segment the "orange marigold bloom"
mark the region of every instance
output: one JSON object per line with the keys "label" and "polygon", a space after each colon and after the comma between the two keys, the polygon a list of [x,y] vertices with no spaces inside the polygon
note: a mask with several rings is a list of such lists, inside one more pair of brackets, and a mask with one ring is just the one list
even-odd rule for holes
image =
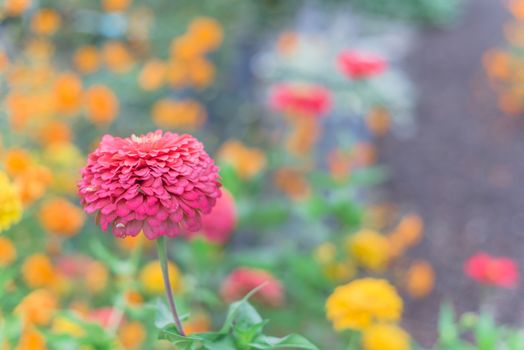
{"label": "orange marigold bloom", "polygon": [[15,182],[18,186],[20,191],[20,197],[24,206],[31,203],[43,195],[45,192],[52,179],[51,171],[45,167],[41,166],[31,166],[29,169],[19,176],[15,178]]}
{"label": "orange marigold bloom", "polygon": [[87,90],[85,95],[86,101],[87,114],[90,121],[98,125],[108,124],[114,120],[119,109],[119,104],[117,98],[112,90],[102,85],[94,85]]}
{"label": "orange marigold bloom", "polygon": [[158,59],[152,59],[145,64],[140,74],[139,79],[139,84],[142,89],[149,91],[156,90],[160,88],[164,84],[166,77],[167,68],[166,64],[162,61]]}
{"label": "orange marigold bloom", "polygon": [[408,294],[413,298],[422,298],[428,295],[433,290],[435,283],[435,273],[431,265],[426,261],[420,260],[412,263],[407,272],[405,280],[405,288]]}
{"label": "orange marigold bloom", "polygon": [[209,315],[202,312],[198,312],[190,316],[188,320],[184,321],[183,325],[186,334],[190,335],[190,334],[210,332],[211,330],[211,321]]}
{"label": "orange marigold bloom", "polygon": [[39,140],[43,145],[47,146],[57,144],[69,143],[71,140],[71,136],[72,132],[70,127],[67,123],[60,121],[51,121],[42,126],[40,131]]}
{"label": "orange marigold bloom", "polygon": [[71,73],[64,73],[54,82],[54,91],[56,103],[56,106],[59,112],[68,115],[72,115],[78,112],[82,101],[82,82],[77,76]]}
{"label": "orange marigold bloom", "polygon": [[4,9],[8,15],[13,16],[17,16],[21,14],[25,11],[31,6],[32,2],[31,0],[5,0],[3,6]]}
{"label": "orange marigold bloom", "polygon": [[230,140],[223,144],[218,153],[218,157],[228,164],[232,166],[239,177],[243,179],[251,179],[266,167],[267,161],[265,153],[261,149],[247,147],[239,141],[235,140]]}
{"label": "orange marigold bloom", "polygon": [[188,30],[190,36],[194,39],[195,43],[199,45],[201,50],[204,52],[217,49],[221,45],[223,38],[223,32],[222,27],[219,22],[212,18],[208,17],[196,17],[191,23]]}
{"label": "orange marigold bloom", "polygon": [[84,74],[89,74],[95,72],[99,68],[100,62],[99,54],[97,48],[94,46],[88,45],[90,46],[83,46],[77,49],[74,54],[73,59],[74,64],[77,70]]}
{"label": "orange marigold bloom", "polygon": [[37,253],[27,258],[24,262],[22,268],[22,275],[24,280],[28,286],[34,288],[43,287],[47,287],[51,286],[55,281],[57,276],[54,268],[50,260],[46,255]]}
{"label": "orange marigold bloom", "polygon": [[199,88],[204,88],[209,86],[212,82],[214,78],[215,74],[215,68],[210,62],[203,58],[197,58],[187,62],[187,77],[190,82],[195,86]]}
{"label": "orange marigold bloom", "polygon": [[366,117],[366,122],[367,126],[372,133],[376,136],[383,136],[389,131],[391,122],[389,113],[387,109],[383,107],[375,107],[370,111]]}
{"label": "orange marigold bloom", "polygon": [[123,42],[116,41],[112,41],[106,43],[103,47],[102,52],[105,64],[109,70],[118,73],[124,73],[128,71],[131,67],[133,63],[133,59],[128,49]]}
{"label": "orange marigold bloom", "polygon": [[16,350],[46,350],[47,348],[45,339],[43,335],[33,327],[26,327],[22,332],[19,343]]}
{"label": "orange marigold bloom", "polygon": [[15,314],[20,315],[25,324],[45,325],[49,324],[53,315],[57,308],[58,303],[55,295],[49,291],[44,289],[38,289],[33,291],[26,296],[24,298],[15,309]]}
{"label": "orange marigold bloom", "polygon": [[184,128],[190,130],[197,129],[203,125],[207,116],[203,106],[197,102],[192,100],[185,100],[177,101],[167,98],[158,101],[153,105],[152,112],[152,118],[156,125],[163,128]]}
{"label": "orange marigold bloom", "polygon": [[28,152],[22,149],[17,148],[13,148],[8,150],[5,155],[4,160],[5,169],[7,173],[11,176],[15,177],[20,175],[25,172],[31,167],[32,163],[31,157]]}
{"label": "orange marigold bloom", "polygon": [[174,39],[171,43],[170,49],[170,53],[172,58],[177,60],[188,61],[198,58],[202,54],[201,49],[198,42],[192,37],[188,35],[184,35]]}
{"label": "orange marigold bloom", "polygon": [[45,35],[49,35],[53,34],[57,30],[60,25],[61,20],[59,14],[55,11],[51,9],[41,9],[36,12],[31,21],[31,29],[36,33]]}
{"label": "orange marigold bloom", "polygon": [[85,220],[85,216],[82,209],[72,204],[68,201],[62,198],[56,198],[44,202],[39,212],[39,220],[43,227],[49,232],[68,237],[74,235],[79,232],[83,225]]}
{"label": "orange marigold bloom", "polygon": [[274,174],[273,180],[276,187],[290,198],[298,201],[306,199],[310,194],[311,188],[303,172],[297,169],[284,167],[277,170]]}
{"label": "orange marigold bloom", "polygon": [[132,0],[102,0],[102,6],[105,11],[110,12],[124,11],[128,8],[131,3]]}
{"label": "orange marigold bloom", "polygon": [[124,349],[142,349],[142,345],[147,335],[144,327],[141,323],[137,322],[129,322],[131,323],[126,323],[119,328],[118,337]]}
{"label": "orange marigold bloom", "polygon": [[15,261],[17,257],[17,253],[15,245],[13,244],[11,240],[4,236],[0,236],[0,267],[4,267],[9,265],[14,261]]}

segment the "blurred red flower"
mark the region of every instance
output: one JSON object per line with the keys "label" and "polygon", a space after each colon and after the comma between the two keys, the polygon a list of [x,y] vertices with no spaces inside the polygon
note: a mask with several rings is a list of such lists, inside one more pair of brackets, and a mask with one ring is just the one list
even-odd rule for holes
{"label": "blurred red flower", "polygon": [[513,259],[505,257],[493,257],[483,252],[479,252],[468,259],[465,264],[464,269],[467,276],[482,284],[491,285],[509,288],[513,287],[517,284],[519,276],[518,267],[516,263]]}
{"label": "blurred red flower", "polygon": [[370,53],[348,50],[340,53],[337,59],[337,62],[339,70],[351,79],[359,79],[368,78],[382,73],[387,67],[387,62],[380,56]]}
{"label": "blurred red flower", "polygon": [[284,298],[284,292],[281,282],[267,271],[260,269],[243,267],[236,269],[227,276],[220,289],[220,294],[226,302],[232,302],[241,299],[250,292],[259,286],[264,285],[251,299],[255,301],[268,306],[275,307],[282,305]]}
{"label": "blurred red flower", "polygon": [[309,116],[320,116],[328,112],[331,107],[331,94],[330,90],[320,85],[300,83],[282,83],[272,86],[270,94],[270,107],[279,112]]}

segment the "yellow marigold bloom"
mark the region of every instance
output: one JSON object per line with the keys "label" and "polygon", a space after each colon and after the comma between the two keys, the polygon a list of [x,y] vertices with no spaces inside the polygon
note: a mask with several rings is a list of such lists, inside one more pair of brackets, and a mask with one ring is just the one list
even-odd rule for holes
{"label": "yellow marigold bloom", "polygon": [[409,295],[413,298],[422,298],[428,295],[433,290],[435,283],[435,273],[431,265],[426,261],[419,260],[412,263],[410,267],[407,272],[405,280],[405,288]]}
{"label": "yellow marigold bloom", "polygon": [[169,98],[165,98],[157,101],[153,106],[152,111],[152,118],[156,125],[163,128],[182,128],[192,130],[199,128],[203,125],[207,117],[204,107],[196,101],[192,100],[184,100],[176,101]]}
{"label": "yellow marigold bloom", "polygon": [[87,290],[94,294],[98,294],[106,289],[109,279],[109,272],[105,266],[105,265],[98,261],[94,261],[89,264],[87,270],[85,274],[84,280]]}
{"label": "yellow marigold bloom", "polygon": [[42,254],[34,254],[26,259],[23,264],[22,269],[22,275],[24,280],[28,286],[33,288],[44,287],[51,287],[56,280],[57,276],[56,272],[50,260],[46,255]]}
{"label": "yellow marigold bloom", "polygon": [[346,281],[350,279],[356,275],[357,269],[355,265],[350,261],[346,261],[344,262],[334,262],[326,264],[323,269],[325,274],[327,278],[333,281]]}
{"label": "yellow marigold bloom", "polygon": [[15,261],[17,257],[17,253],[15,245],[13,244],[11,240],[6,237],[2,236],[0,236],[0,267],[4,267],[10,264],[14,261]]}
{"label": "yellow marigold bloom", "polygon": [[45,35],[49,35],[53,34],[57,30],[60,25],[61,21],[59,14],[55,11],[50,9],[39,9],[36,13],[31,20],[31,27],[32,31],[36,33]]}
{"label": "yellow marigold bloom", "polygon": [[223,32],[222,27],[220,23],[214,19],[209,17],[196,17],[191,23],[188,29],[188,32],[191,37],[194,38],[195,43],[200,46],[200,51],[205,52],[217,49],[221,45],[223,38]]}
{"label": "yellow marigold bloom", "polygon": [[363,350],[411,350],[409,335],[402,329],[395,325],[389,324],[375,324],[364,330],[362,338]]}
{"label": "yellow marigold bloom", "polygon": [[156,90],[163,86],[166,80],[167,69],[167,65],[162,61],[158,59],[151,59],[143,67],[139,76],[139,84],[142,89],[149,91]]}
{"label": "yellow marigold bloom", "polygon": [[41,289],[33,291],[26,296],[15,309],[16,314],[21,316],[25,324],[46,325],[50,322],[57,308],[58,303],[54,294],[47,290]]}
{"label": "yellow marigold bloom", "polygon": [[113,121],[117,114],[119,109],[119,103],[117,98],[113,91],[105,86],[101,85],[94,85],[87,90],[85,98],[88,119],[93,123],[97,125],[103,125],[108,124]]}
{"label": "yellow marigold bloom", "polygon": [[84,336],[85,334],[83,327],[76,323],[72,320],[63,316],[56,316],[53,321],[51,328],[52,332],[58,334],[64,334],[79,338]]}
{"label": "yellow marigold bloom", "polygon": [[[152,294],[160,295],[164,293],[164,286],[161,268],[159,260],[154,260],[145,265],[142,269],[139,276],[140,281],[143,288],[147,293]],[[181,287],[181,275],[176,265],[170,262],[169,261],[168,267],[168,271],[171,284],[174,292],[180,291]]]}
{"label": "yellow marigold bloom", "polygon": [[388,239],[383,235],[375,231],[367,229],[363,229],[355,234],[348,237],[346,247],[348,254],[356,260],[358,264],[359,264],[366,268],[376,271],[383,270],[387,265],[389,258],[389,246]]}
{"label": "yellow marigold bloom", "polygon": [[102,54],[106,65],[109,70],[116,73],[124,73],[130,70],[133,63],[133,59],[131,54],[126,46],[122,42],[116,41],[112,41],[105,44],[102,49]]}
{"label": "yellow marigold bloom", "polygon": [[19,350],[46,350],[47,348],[45,339],[43,335],[33,327],[26,327],[22,332],[19,343],[16,349]]}
{"label": "yellow marigold bloom", "polygon": [[110,12],[122,11],[126,10],[129,6],[131,2],[131,0],[102,0],[102,6],[105,11]]}
{"label": "yellow marigold bloom", "polygon": [[17,16],[21,14],[31,6],[32,1],[30,0],[5,0],[3,6],[4,9],[8,15],[13,16]]}
{"label": "yellow marigold bloom", "polygon": [[25,172],[31,167],[32,163],[31,157],[28,152],[22,149],[17,148],[13,148],[6,151],[4,158],[4,163],[6,171],[10,176],[17,176]]}
{"label": "yellow marigold bloom", "polygon": [[383,279],[363,278],[364,279],[355,280],[345,285],[337,287],[327,300],[326,305],[327,318],[332,322],[335,330],[353,329],[362,330],[369,326],[374,322],[381,321],[396,321],[400,319],[402,313],[403,305],[402,300],[395,289],[390,283]]}
{"label": "yellow marigold bloom", "polygon": [[214,78],[215,74],[215,70],[214,66],[210,62],[203,58],[195,58],[195,59],[188,61],[186,65],[187,69],[187,77],[188,81],[192,83],[195,87],[200,88],[205,88],[209,86],[212,82]]}
{"label": "yellow marigold bloom", "polygon": [[243,179],[251,179],[266,167],[267,161],[265,153],[261,149],[247,147],[239,141],[235,140],[229,140],[223,144],[218,152],[218,157],[226,163],[232,166],[239,177]]}
{"label": "yellow marigold bloom", "polygon": [[17,192],[17,190],[9,180],[6,174],[0,171],[0,232],[9,229],[12,225],[16,223],[21,219],[22,213],[22,205],[21,200]]}
{"label": "yellow marigold bloom", "polygon": [[100,63],[100,59],[98,51],[95,46],[82,46],[76,50],[73,56],[73,62],[77,70],[84,74],[89,74],[95,72],[99,67]]}
{"label": "yellow marigold bloom", "polygon": [[82,209],[74,205],[65,199],[61,198],[56,198],[45,201],[39,211],[39,219],[44,229],[52,233],[68,237],[72,236],[79,232],[83,225],[85,220],[85,216]]}
{"label": "yellow marigold bloom", "polygon": [[54,92],[56,107],[59,112],[66,115],[74,115],[79,111],[82,101],[82,82],[74,73],[64,73],[58,77],[54,84]]}
{"label": "yellow marigold bloom", "polygon": [[120,328],[118,332],[118,337],[124,349],[141,349],[142,344],[146,338],[146,332],[144,327],[141,323],[137,322],[129,322],[131,323],[126,323],[122,326]]}
{"label": "yellow marigold bloom", "polygon": [[189,317],[183,324],[186,334],[190,334],[210,332],[211,330],[211,321],[209,315],[203,312],[197,312]]}
{"label": "yellow marigold bloom", "polygon": [[330,242],[326,242],[321,244],[315,249],[314,253],[314,257],[317,262],[321,264],[326,264],[330,263],[334,261],[336,257],[336,245]]}

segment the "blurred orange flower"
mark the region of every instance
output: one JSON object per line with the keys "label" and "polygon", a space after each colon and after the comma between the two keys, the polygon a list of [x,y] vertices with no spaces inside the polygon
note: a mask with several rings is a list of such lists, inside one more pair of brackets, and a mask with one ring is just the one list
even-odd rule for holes
{"label": "blurred orange flower", "polygon": [[45,201],[39,211],[39,219],[44,229],[52,233],[68,237],[77,234],[84,224],[85,216],[82,209],[72,204],[68,201],[62,198],[56,198]]}
{"label": "blurred orange flower", "polygon": [[223,39],[223,32],[221,24],[216,20],[212,18],[208,17],[196,17],[191,23],[189,27],[188,32],[195,42],[199,45],[202,52],[207,52],[212,50],[216,50],[221,44]]}
{"label": "blurred orange flower", "polygon": [[54,84],[54,91],[57,109],[61,113],[68,115],[72,115],[78,112],[80,108],[82,100],[82,82],[77,76],[72,73],[62,73],[57,79]]}
{"label": "blurred orange flower", "polygon": [[422,220],[418,215],[412,213],[404,216],[401,220],[398,225],[393,231],[389,233],[388,238],[392,247],[391,252],[392,257],[397,257],[403,254],[405,250],[410,248],[419,243],[422,238],[424,224]]}
{"label": "blurred orange flower", "polygon": [[124,323],[119,329],[118,333],[118,337],[124,349],[142,349],[142,344],[146,338],[147,335],[144,327],[141,323],[137,322],[130,322],[128,323]]}
{"label": "blurred orange flower", "polygon": [[209,86],[212,82],[214,78],[215,74],[215,70],[214,66],[210,62],[203,58],[197,58],[192,60],[187,63],[187,75],[188,79],[195,87],[200,88],[204,88]]}
{"label": "blurred orange flower", "polygon": [[510,74],[510,63],[511,59],[508,53],[504,51],[494,49],[488,51],[484,53],[483,60],[484,67],[487,73],[491,78],[504,80],[508,78]]}
{"label": "blurred orange flower", "polygon": [[51,35],[57,30],[60,25],[61,20],[59,14],[55,11],[51,9],[39,9],[31,19],[31,29],[36,33],[44,35]]}
{"label": "blurred orange flower", "polygon": [[187,68],[183,61],[173,59],[169,61],[167,68],[166,78],[171,87],[175,88],[179,88],[183,86],[187,83]]}
{"label": "blurred orange flower", "polygon": [[44,337],[43,334],[38,331],[33,327],[27,327],[23,329],[21,334],[19,343],[16,349],[19,350],[47,350],[46,341]]}
{"label": "blurred orange flower", "polygon": [[29,170],[32,164],[31,157],[27,151],[19,148],[13,148],[8,150],[7,150],[4,156],[4,164],[6,172],[11,176],[15,177],[20,175]]}
{"label": "blurred orange flower", "polygon": [[522,0],[509,0],[508,3],[508,7],[510,11],[510,12],[517,20],[524,21],[524,1]]}
{"label": "blurred orange flower", "polygon": [[195,39],[186,34],[182,36],[176,38],[171,42],[170,49],[170,54],[173,59],[178,60],[184,61],[186,62],[197,58],[202,54],[201,49],[199,45]]}
{"label": "blurred orange flower", "polygon": [[117,41],[110,41],[105,44],[102,49],[102,53],[104,61],[108,69],[113,72],[118,73],[125,73],[129,71],[133,63],[133,58],[127,47],[123,42]]}
{"label": "blurred orange flower", "polygon": [[147,91],[157,90],[163,85],[166,79],[167,66],[164,62],[158,59],[151,59],[143,67],[139,76],[139,84],[141,88]]}
{"label": "blurred orange flower", "polygon": [[53,315],[57,308],[58,302],[55,295],[49,291],[44,289],[37,289],[26,295],[15,309],[15,314],[20,315],[25,324],[46,325],[50,322]]}
{"label": "blurred orange flower", "polygon": [[106,289],[109,279],[109,272],[105,266],[105,265],[98,261],[93,261],[88,264],[86,272],[84,278],[85,285],[88,291],[96,295]]}
{"label": "blurred orange flower", "polygon": [[203,312],[196,312],[189,317],[183,324],[184,328],[186,334],[190,335],[190,334],[210,332],[211,328],[211,321],[209,315]]}
{"label": "blurred orange flower", "polygon": [[0,267],[5,267],[9,265],[16,260],[17,256],[17,252],[15,246],[11,240],[4,236],[0,236]]}
{"label": "blurred orange flower", "polygon": [[47,186],[51,183],[52,177],[51,172],[45,167],[37,165],[33,165],[26,171],[20,175],[15,178],[15,183],[18,187],[20,191],[20,197],[24,206],[31,203],[42,196],[46,192]]}
{"label": "blurred orange flower", "polygon": [[31,0],[5,0],[3,6],[4,9],[8,15],[13,16],[17,16],[21,14],[25,11],[31,6],[32,2]]}
{"label": "blurred orange flower", "polygon": [[87,46],[83,46],[77,49],[74,54],[73,59],[74,64],[77,70],[84,74],[89,74],[94,72],[99,69],[100,61],[99,54],[97,48],[94,46],[89,45]]}
{"label": "blurred orange flower", "polygon": [[206,113],[203,106],[196,101],[190,100],[186,100],[176,101],[168,98],[159,100],[153,105],[152,112],[152,118],[156,125],[163,128],[182,128],[190,130],[196,129],[202,126],[206,119]]}
{"label": "blurred orange flower", "polygon": [[105,11],[110,12],[112,12],[123,11],[127,9],[131,3],[132,0],[102,0],[102,7]]}
{"label": "blurred orange flower", "polygon": [[[164,294],[164,285],[160,263],[158,260],[153,260],[145,265],[141,270],[139,276],[140,281],[143,288],[148,294],[159,295]],[[169,277],[172,287],[173,292],[179,292],[182,287],[181,274],[177,266],[169,261],[168,266],[168,271]]]}
{"label": "blurred orange flower", "polygon": [[87,114],[90,121],[97,125],[101,125],[108,124],[113,121],[117,114],[119,109],[119,104],[117,98],[112,90],[102,85],[93,85],[86,91],[85,100],[87,110]]}
{"label": "blurred orange flower", "polygon": [[386,108],[382,107],[375,107],[367,114],[366,119],[366,124],[370,131],[376,136],[383,136],[389,131],[391,122],[389,112]]}
{"label": "blurred orange flower", "polygon": [[260,149],[254,148],[250,148],[246,146],[238,140],[229,140],[221,146],[218,152],[218,157],[226,163],[233,167],[238,176],[243,179],[251,179],[259,173],[266,167],[267,161],[265,153]]}
{"label": "blurred orange flower", "polygon": [[66,123],[61,121],[51,121],[44,124],[40,130],[39,140],[43,145],[47,146],[57,144],[69,143],[71,141],[72,133],[70,126]]}
{"label": "blurred orange flower", "polygon": [[290,198],[298,201],[306,199],[310,194],[311,188],[303,172],[297,169],[283,167],[276,170],[273,176],[273,181],[276,187]]}
{"label": "blurred orange flower", "polygon": [[435,273],[431,265],[426,261],[421,260],[417,260],[411,264],[406,274],[405,281],[405,288],[407,292],[411,297],[416,299],[425,297],[433,290],[435,283]]}
{"label": "blurred orange flower", "polygon": [[28,257],[24,262],[22,268],[22,276],[24,280],[28,286],[33,288],[44,287],[51,287],[54,283],[56,281],[57,275],[53,266],[50,260],[47,256],[43,254],[38,253]]}

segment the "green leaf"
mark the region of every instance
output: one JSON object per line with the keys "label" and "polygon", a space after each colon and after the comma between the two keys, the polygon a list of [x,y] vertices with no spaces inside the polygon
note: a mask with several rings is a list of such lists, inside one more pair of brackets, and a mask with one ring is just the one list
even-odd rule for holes
{"label": "green leaf", "polygon": [[250,344],[253,348],[258,349],[290,349],[288,348],[300,349],[319,350],[319,348],[308,340],[302,336],[297,334],[293,334],[280,338],[279,338],[262,335],[256,339],[256,341]]}
{"label": "green leaf", "polygon": [[446,346],[450,346],[458,340],[458,331],[455,322],[455,315],[453,307],[450,303],[444,303],[441,307],[438,324],[439,328],[440,338],[440,344]]}
{"label": "green leaf", "polygon": [[264,283],[251,291],[242,299],[238,301],[231,304],[229,308],[227,316],[223,326],[220,332],[223,333],[228,333],[233,327],[235,322],[237,322],[237,318],[245,324],[255,324],[260,323],[262,319],[254,307],[253,307],[247,301],[262,288],[267,284]]}
{"label": "green leaf", "polygon": [[475,333],[477,344],[478,350],[489,350],[496,349],[498,341],[499,336],[499,332],[496,325],[492,315],[487,313],[483,313],[480,317],[478,321],[477,326],[475,329]]}

